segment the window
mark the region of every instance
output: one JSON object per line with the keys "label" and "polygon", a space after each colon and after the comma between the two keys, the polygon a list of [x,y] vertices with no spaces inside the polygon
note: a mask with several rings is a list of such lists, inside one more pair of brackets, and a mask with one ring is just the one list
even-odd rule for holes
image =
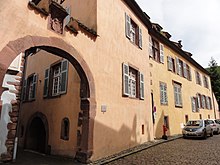
{"label": "window", "polygon": [[69,119],[68,118],[64,118],[61,123],[61,139],[65,140],[69,140]]}
{"label": "window", "polygon": [[205,95],[202,95],[201,97],[202,101],[201,99],[202,103],[202,108],[204,109],[206,106],[206,99]]}
{"label": "window", "polygon": [[186,124],[189,120],[188,115],[185,115],[185,122]]}
{"label": "window", "polygon": [[186,64],[186,78],[191,81],[192,79],[191,73],[191,69],[190,69],[189,65]]}
{"label": "window", "polygon": [[193,112],[199,112],[198,102],[198,98],[196,97],[191,97],[192,111]]}
{"label": "window", "polygon": [[44,97],[53,96],[57,96],[63,94],[65,94],[67,90],[68,71],[68,61],[66,60],[64,60],[52,66],[51,67],[50,69],[46,69],[45,72],[44,86],[44,90],[43,93]]}
{"label": "window", "polygon": [[166,57],[168,58],[168,70],[174,72],[175,74],[175,60],[170,56]]}
{"label": "window", "polygon": [[137,98],[144,99],[144,75],[133,68],[124,63],[123,64],[123,95],[128,96],[132,98]]}
{"label": "window", "polygon": [[207,88],[209,88],[209,85],[207,76],[204,75],[203,78],[204,87]]}
{"label": "window", "polygon": [[154,59],[156,61],[162,63],[164,63],[164,48],[163,44],[159,43],[158,41],[151,37],[149,39],[149,49],[150,57]]}
{"label": "window", "polygon": [[199,114],[199,118],[202,119],[202,114]]}
{"label": "window", "polygon": [[176,64],[177,74],[181,76],[184,76],[184,70],[183,65],[183,61],[177,58],[176,59]]}
{"label": "window", "polygon": [[197,84],[201,85],[201,80],[200,73],[197,71],[195,71],[196,83]]}
{"label": "window", "polygon": [[125,28],[126,36],[131,42],[135,44],[141,48],[142,48],[142,31],[139,27],[130,17],[130,16],[125,13],[125,21],[126,19]]}
{"label": "window", "polygon": [[167,105],[168,104],[167,93],[167,87],[166,83],[160,82],[160,103],[164,105]]}
{"label": "window", "polygon": [[22,99],[24,101],[30,101],[35,100],[36,94],[36,89],[37,79],[37,75],[35,74],[30,75],[26,80],[24,80]]}
{"label": "window", "polygon": [[182,107],[182,97],[181,88],[181,84],[177,83],[174,82],[174,94],[175,102],[175,106],[180,107]]}

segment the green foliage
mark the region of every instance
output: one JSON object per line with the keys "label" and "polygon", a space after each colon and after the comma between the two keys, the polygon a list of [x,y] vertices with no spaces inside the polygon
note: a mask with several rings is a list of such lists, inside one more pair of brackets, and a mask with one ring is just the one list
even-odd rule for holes
{"label": "green foliage", "polygon": [[215,95],[218,102],[219,102],[220,98],[220,68],[217,63],[214,59],[215,58],[211,58],[210,62],[209,63],[209,68],[206,69],[208,70],[210,74],[211,82],[212,89]]}

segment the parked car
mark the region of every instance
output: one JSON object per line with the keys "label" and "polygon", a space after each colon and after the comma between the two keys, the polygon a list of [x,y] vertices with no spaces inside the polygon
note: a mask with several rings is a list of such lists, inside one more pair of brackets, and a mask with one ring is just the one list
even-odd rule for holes
{"label": "parked car", "polygon": [[182,130],[183,138],[192,137],[200,137],[206,139],[207,137],[207,135],[212,136],[213,136],[213,130],[210,124],[209,120],[191,120],[187,122],[185,126]]}
{"label": "parked car", "polygon": [[217,120],[214,119],[210,119],[208,120],[213,130],[213,134],[214,133],[218,135],[220,132],[220,125]]}

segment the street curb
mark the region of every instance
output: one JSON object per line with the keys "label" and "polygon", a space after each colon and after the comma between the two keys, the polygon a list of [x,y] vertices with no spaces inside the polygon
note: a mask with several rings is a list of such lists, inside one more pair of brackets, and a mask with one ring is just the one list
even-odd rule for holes
{"label": "street curb", "polygon": [[176,135],[174,136],[168,137],[168,139],[167,140],[161,139],[148,142],[142,144],[132,148],[126,150],[116,154],[110,156],[102,159],[100,159],[89,164],[90,165],[100,165],[104,164],[109,163],[118,159],[123,158],[127,156],[131,155],[144,150],[158,145],[161,144],[172,141],[177,139],[182,138],[182,135]]}

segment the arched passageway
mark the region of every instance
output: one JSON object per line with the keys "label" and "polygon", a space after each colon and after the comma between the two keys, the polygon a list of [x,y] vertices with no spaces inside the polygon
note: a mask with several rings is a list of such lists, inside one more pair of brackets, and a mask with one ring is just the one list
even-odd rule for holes
{"label": "arched passageway", "polygon": [[[8,68],[11,63],[16,57],[20,52],[26,52],[38,48],[42,49],[48,52],[64,58],[68,60],[72,64],[76,70],[79,76],[81,81],[80,88],[80,94],[81,102],[80,100],[81,115],[78,116],[80,121],[82,130],[79,134],[79,148],[76,157],[83,162],[88,162],[93,152],[93,136],[94,120],[96,112],[95,89],[94,79],[93,78],[92,73],[85,61],[75,48],[65,42],[59,38],[51,37],[28,36],[9,42],[0,52],[0,69],[1,67],[0,76],[0,96],[5,89],[2,88],[2,84],[4,76]],[[19,96],[17,100],[12,102],[12,114],[14,114],[9,116],[15,118],[19,116],[19,102],[20,104]],[[19,117],[17,121],[13,119],[15,126],[9,129],[9,135],[7,141],[14,142],[16,135],[16,128]],[[36,129],[43,128],[43,126],[38,117],[32,121],[31,127]],[[16,95],[20,96],[21,83],[17,83],[14,84],[17,90]],[[12,158],[12,150],[8,150],[5,157],[8,159]],[[35,143],[29,145],[34,149],[36,149]],[[28,132],[31,133],[27,136],[31,136],[33,132]],[[22,77],[22,73],[18,75]],[[44,134],[46,132],[38,132]],[[16,114],[14,111],[16,108]],[[45,148],[45,153],[47,150]],[[44,139],[41,140],[44,141]]]}

